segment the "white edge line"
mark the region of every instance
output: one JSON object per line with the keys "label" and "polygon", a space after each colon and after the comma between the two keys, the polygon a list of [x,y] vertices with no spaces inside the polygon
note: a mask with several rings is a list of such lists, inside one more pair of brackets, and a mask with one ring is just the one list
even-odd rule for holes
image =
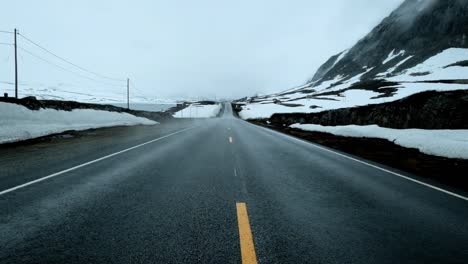
{"label": "white edge line", "polygon": [[132,147],[128,148],[100,158],[84,163],[56,173],[46,176],[37,179],[17,186],[4,190],[0,192],[0,196],[23,188],[43,181],[78,169],[92,164],[109,158],[129,151],[155,142],[169,137],[183,132],[192,129],[196,127],[191,127],[185,129],[174,132],[169,134],[149,141]]}
{"label": "white edge line", "polygon": [[446,190],[418,180],[412,178],[389,170],[369,163],[349,156],[323,147],[314,143],[297,138],[290,135],[286,134],[270,129],[260,126],[252,124],[246,121],[247,123],[266,130],[272,132],[279,134],[303,143],[307,143],[319,149],[329,152],[333,153],[340,156],[354,161],[374,168],[394,175],[415,183],[419,184],[455,197],[459,198],[463,200],[468,201],[468,197],[463,196],[459,194]]}

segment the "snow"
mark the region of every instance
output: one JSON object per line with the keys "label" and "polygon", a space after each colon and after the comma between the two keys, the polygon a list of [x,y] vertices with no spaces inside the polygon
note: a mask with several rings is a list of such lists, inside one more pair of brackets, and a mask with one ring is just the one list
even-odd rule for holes
{"label": "snow", "polygon": [[173,115],[176,118],[209,118],[216,117],[220,111],[221,110],[221,106],[220,104],[208,105],[192,104],[188,106],[188,107],[177,112]]}
{"label": "snow", "polygon": [[243,119],[254,119],[269,118],[275,113],[311,113],[337,109],[385,103],[395,101],[419,93],[427,91],[451,91],[468,89],[468,85],[464,84],[427,83],[403,83],[397,87],[397,91],[393,96],[376,98],[381,94],[373,91],[358,89],[348,90],[338,95],[319,96],[319,98],[301,99],[292,101],[287,103],[301,104],[303,106],[297,107],[290,107],[279,104],[269,103],[253,103],[244,105],[239,115]]}
{"label": "snow", "polygon": [[[304,85],[303,88],[308,88],[312,89],[317,92],[324,91],[333,91],[343,89],[352,85],[360,81],[361,77],[365,74],[372,70],[374,68],[369,68],[363,72],[352,77],[347,80],[343,81],[347,76],[339,75],[335,76],[333,79],[325,81],[316,86]],[[275,99],[281,100],[281,98],[285,97],[291,100],[297,99],[305,96],[302,92],[301,94],[298,87],[297,89],[298,93],[287,95],[289,96],[280,96],[285,93],[279,93],[273,94],[269,96],[265,96],[265,99],[272,101]],[[342,82],[341,84],[335,85],[340,82]],[[295,90],[291,90],[288,92],[292,92]]]}
{"label": "snow", "polygon": [[397,57],[405,54],[407,52],[404,50],[402,50],[397,53],[395,53],[395,49],[393,50],[392,50],[385,60],[381,63],[384,64],[385,64],[390,61]]}
{"label": "snow", "polygon": [[[468,67],[455,66],[443,68],[454,63],[466,60],[468,60],[468,49],[460,48],[450,48],[434,56],[412,68],[407,70],[402,74],[388,79],[394,81],[414,81],[437,80],[445,80],[468,79]],[[428,75],[416,76],[411,76],[419,73],[429,73]]]}
{"label": "snow", "polygon": [[[468,49],[456,48],[450,48],[432,57],[411,69],[404,71],[398,75],[386,79],[400,84],[391,87],[396,89],[395,93],[385,97],[378,97],[384,95],[375,91],[364,90],[357,87],[349,88],[354,84],[358,83],[363,75],[372,70],[374,68],[366,68],[364,72],[350,78],[346,76],[338,75],[334,79],[323,82],[316,86],[303,86],[306,88],[290,91],[295,93],[285,95],[275,94],[259,98],[255,98],[255,102],[245,104],[239,114],[241,118],[246,119],[269,118],[275,113],[311,113],[337,109],[377,104],[395,101],[415,94],[427,91],[443,91],[468,90],[468,84],[458,83],[426,83],[420,81],[435,80],[449,80],[468,79],[468,67],[453,66],[444,69],[445,66],[461,61],[468,60]],[[408,60],[413,57],[410,55],[399,62],[385,73],[377,75],[381,78],[388,73],[392,73],[401,65]],[[412,73],[419,73],[429,71],[430,75],[420,76],[411,76]],[[294,107],[274,103],[275,99],[285,104],[297,104],[300,106]],[[334,92],[338,93],[324,96],[320,94],[325,92]],[[392,51],[388,58],[395,56],[395,51]],[[398,54],[403,55],[406,51],[400,51]]]}
{"label": "snow", "polygon": [[[86,103],[109,104],[127,104],[127,91],[126,86],[110,87],[104,85],[101,87],[89,86],[85,83],[69,84],[71,83],[61,83],[54,85],[50,85],[38,82],[39,83],[29,82],[19,82],[19,96],[21,97],[33,96],[40,100],[62,100],[82,102]],[[139,90],[131,90],[134,88],[130,88],[130,103],[149,104],[176,104],[176,99],[164,99],[151,94],[144,93]],[[14,82],[0,82],[2,85],[2,96],[5,91],[11,96],[14,95]]]}
{"label": "snow", "polygon": [[344,50],[346,51],[341,52],[337,59],[336,59],[334,63],[330,68],[331,69],[339,62],[348,54],[349,50]]}
{"label": "snow", "polygon": [[72,111],[62,111],[51,109],[42,109],[34,111],[20,105],[8,103],[0,103],[0,143],[7,143],[30,139],[71,130],[84,130],[104,127],[121,126],[144,125],[154,125],[158,123],[148,119],[134,116],[126,113],[111,112],[87,109],[76,109]]}
{"label": "snow", "polygon": [[[130,105],[130,109],[135,110],[153,112],[161,112],[166,111],[172,107],[174,107],[178,104],[174,103],[131,103]],[[118,107],[127,108],[127,104],[125,103],[114,103],[110,104]]]}
{"label": "snow", "polygon": [[[374,67],[370,68],[367,68],[366,71],[363,72],[352,77],[345,81],[344,81],[340,84],[333,86],[332,88],[326,89],[327,92],[332,91],[336,91],[344,89],[349,87],[356,83],[360,82],[362,76],[366,74],[374,69]],[[318,88],[317,91],[324,91],[324,89],[319,90]]]}
{"label": "snow", "polygon": [[436,130],[414,129],[395,129],[380,127],[376,125],[360,126],[355,125],[341,126],[325,126],[309,124],[295,124],[290,127],[308,131],[312,131],[330,133],[339,136],[354,137],[375,138],[384,139],[406,148],[416,148],[421,152],[426,154],[450,158],[468,159],[468,130]]}
{"label": "snow", "polygon": [[415,56],[412,55],[410,56],[409,56],[399,62],[394,66],[386,71],[387,72],[377,74],[377,76],[386,76],[387,74],[391,74],[400,66],[407,61],[413,57]]}

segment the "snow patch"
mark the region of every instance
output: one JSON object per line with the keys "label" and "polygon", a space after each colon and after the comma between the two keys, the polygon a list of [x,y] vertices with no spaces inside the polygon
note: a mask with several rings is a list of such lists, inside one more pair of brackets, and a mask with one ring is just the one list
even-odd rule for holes
{"label": "snow patch", "polygon": [[397,57],[405,54],[407,52],[404,50],[402,50],[397,53],[395,53],[395,49],[393,50],[392,50],[385,60],[381,63],[384,64],[385,64],[390,61]]}
{"label": "snow patch", "polygon": [[76,131],[106,127],[121,126],[144,125],[154,125],[159,123],[145,118],[138,117],[125,113],[112,112],[87,109],[76,109],[72,111],[63,111],[51,109],[42,109],[35,111],[20,105],[8,103],[0,103],[0,143],[7,143],[30,139],[71,130],[78,130]]}
{"label": "snow patch", "polygon": [[403,147],[410,148],[416,148],[421,152],[426,154],[450,158],[468,159],[468,130],[436,130],[414,129],[393,129],[380,127],[376,125],[362,126],[353,125],[345,126],[325,126],[309,124],[295,124],[290,127],[308,131],[312,131],[330,133],[338,136],[355,137],[374,138],[385,139]]}
{"label": "snow patch", "polygon": [[412,55],[410,56],[409,56],[399,62],[394,66],[391,68],[389,68],[386,72],[377,74],[376,76],[388,76],[386,75],[391,74],[400,66],[413,57],[415,56]]}
{"label": "snow patch", "polygon": [[330,68],[331,69],[347,55],[349,51],[349,50],[350,49],[346,50],[340,53],[340,54],[337,59],[336,59],[334,63]]}
{"label": "snow patch", "polygon": [[[468,67],[455,66],[446,68],[445,67],[454,63],[466,60],[468,60],[468,49],[460,48],[451,48],[445,50],[410,69],[406,70],[403,74],[390,78],[389,80],[396,81],[414,81],[437,80],[445,80],[468,79]],[[421,73],[425,73],[422,76]]]}

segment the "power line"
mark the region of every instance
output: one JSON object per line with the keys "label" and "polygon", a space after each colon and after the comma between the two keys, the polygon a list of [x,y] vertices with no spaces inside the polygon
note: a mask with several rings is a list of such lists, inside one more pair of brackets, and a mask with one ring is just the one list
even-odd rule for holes
{"label": "power line", "polygon": [[[45,84],[43,83],[39,84],[27,83],[22,82],[24,83],[18,83],[19,86],[31,88],[26,93],[31,95],[32,89],[35,89],[35,86],[46,87],[46,89],[59,89],[55,91],[55,92],[59,91],[59,92],[63,93],[79,95],[87,96],[91,96],[96,98],[103,99],[110,101],[120,102],[120,100],[109,97],[102,96],[98,97],[94,96],[91,94],[75,92],[68,90],[63,90],[59,88],[66,87],[68,87],[73,88],[79,85],[74,84],[70,84],[57,86],[59,85],[56,84]],[[14,89],[15,84],[14,81],[0,81],[0,84],[5,84],[10,86],[14,86],[10,89]],[[53,97],[57,98],[66,99],[65,97],[59,96],[55,96],[51,94],[46,94],[45,96],[49,97]],[[39,96],[44,96],[44,94],[39,94]],[[33,95],[37,94],[38,93],[34,93]]]}
{"label": "power line", "polygon": [[[57,96],[50,94],[44,95],[47,97],[51,97],[58,98],[62,100],[68,99],[63,94],[72,94],[85,96],[97,98],[100,100],[114,101],[119,102],[120,100],[112,98],[105,96],[99,96],[88,93],[75,92],[72,90],[63,89],[64,87],[67,88],[75,89],[83,86],[83,84],[69,83],[51,84],[41,83],[21,82],[17,84],[23,87],[27,87],[31,89],[39,88],[44,89],[53,89],[53,93],[60,92],[62,96]],[[30,94],[34,96],[38,95],[42,97],[41,93],[33,92],[30,90],[24,94]],[[13,86],[16,84],[10,81],[3,81],[5,84]],[[19,57],[24,60],[22,53],[18,53]],[[51,63],[47,61],[48,65]]]}
{"label": "power line", "polygon": [[20,33],[17,34],[29,42],[43,50],[55,57],[81,70],[102,78],[115,81],[127,81],[123,79],[109,77],[95,72],[80,66],[56,54],[35,42],[27,37]]}
{"label": "power line", "polygon": [[[24,35],[19,33],[15,28],[15,32],[11,31],[0,30],[0,33],[14,34],[15,40],[15,44],[4,42],[0,42],[0,45],[7,46],[13,46],[16,53],[16,48],[19,48],[23,52],[44,63],[48,64],[61,70],[87,80],[94,82],[94,85],[98,84],[107,86],[120,87],[128,87],[129,83],[123,86],[123,82],[128,80],[118,78],[114,78],[100,74],[89,69],[78,65],[67,59],[58,55]],[[16,36],[19,36],[26,41],[59,60],[60,62],[49,57],[48,56],[40,55],[41,53],[34,52],[23,47],[16,45]],[[24,86],[28,87],[38,86],[37,84],[20,83],[16,80],[15,82],[0,81],[0,82],[7,85]],[[113,98],[107,98],[107,96],[103,97],[99,96],[101,101],[103,99],[110,101],[120,101]],[[65,87],[78,87],[74,84],[69,85],[65,85]],[[63,90],[62,92],[80,94],[75,92]],[[135,92],[136,90],[139,94],[141,91],[135,87]],[[21,59],[23,59],[22,54],[18,54]],[[58,88],[64,85],[60,85],[55,87]],[[114,83],[116,82],[121,82],[121,84]],[[89,86],[93,84],[85,84]],[[81,94],[84,95],[91,95],[89,94]],[[43,84],[39,86],[45,86]],[[26,90],[31,88],[25,88]],[[127,98],[128,96],[128,90],[127,92]]]}
{"label": "power line", "polygon": [[[18,85],[28,87],[36,87],[34,86],[41,87],[70,87],[72,88],[77,87],[81,86],[73,83],[67,83],[55,84],[37,83],[32,83],[27,81],[25,82],[19,82]],[[0,81],[0,83],[6,84],[9,85],[15,85],[14,81]],[[74,92],[72,93],[76,93],[78,92]],[[82,94],[84,93],[79,93]],[[69,92],[68,90],[67,92]]]}
{"label": "power line", "polygon": [[125,87],[125,85],[119,85],[107,83],[97,80],[92,78],[73,71],[64,67],[61,66],[41,57],[22,47],[17,47],[20,49],[25,52],[31,56],[44,62],[51,65],[61,69],[65,71],[78,76],[95,82],[101,84],[109,86],[118,87]]}

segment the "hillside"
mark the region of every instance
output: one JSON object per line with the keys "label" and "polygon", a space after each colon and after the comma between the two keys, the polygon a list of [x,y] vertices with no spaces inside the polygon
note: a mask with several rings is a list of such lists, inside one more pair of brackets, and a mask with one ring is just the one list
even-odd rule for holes
{"label": "hillside", "polygon": [[318,69],[309,82],[301,86],[274,94],[244,99],[239,101],[243,105],[239,115],[245,119],[269,118],[276,113],[314,113],[343,108],[379,104],[396,101],[424,91],[448,91],[468,89],[468,0],[455,0],[451,1],[433,0],[429,1],[407,0],[379,24],[366,36],[350,49],[333,56]]}

